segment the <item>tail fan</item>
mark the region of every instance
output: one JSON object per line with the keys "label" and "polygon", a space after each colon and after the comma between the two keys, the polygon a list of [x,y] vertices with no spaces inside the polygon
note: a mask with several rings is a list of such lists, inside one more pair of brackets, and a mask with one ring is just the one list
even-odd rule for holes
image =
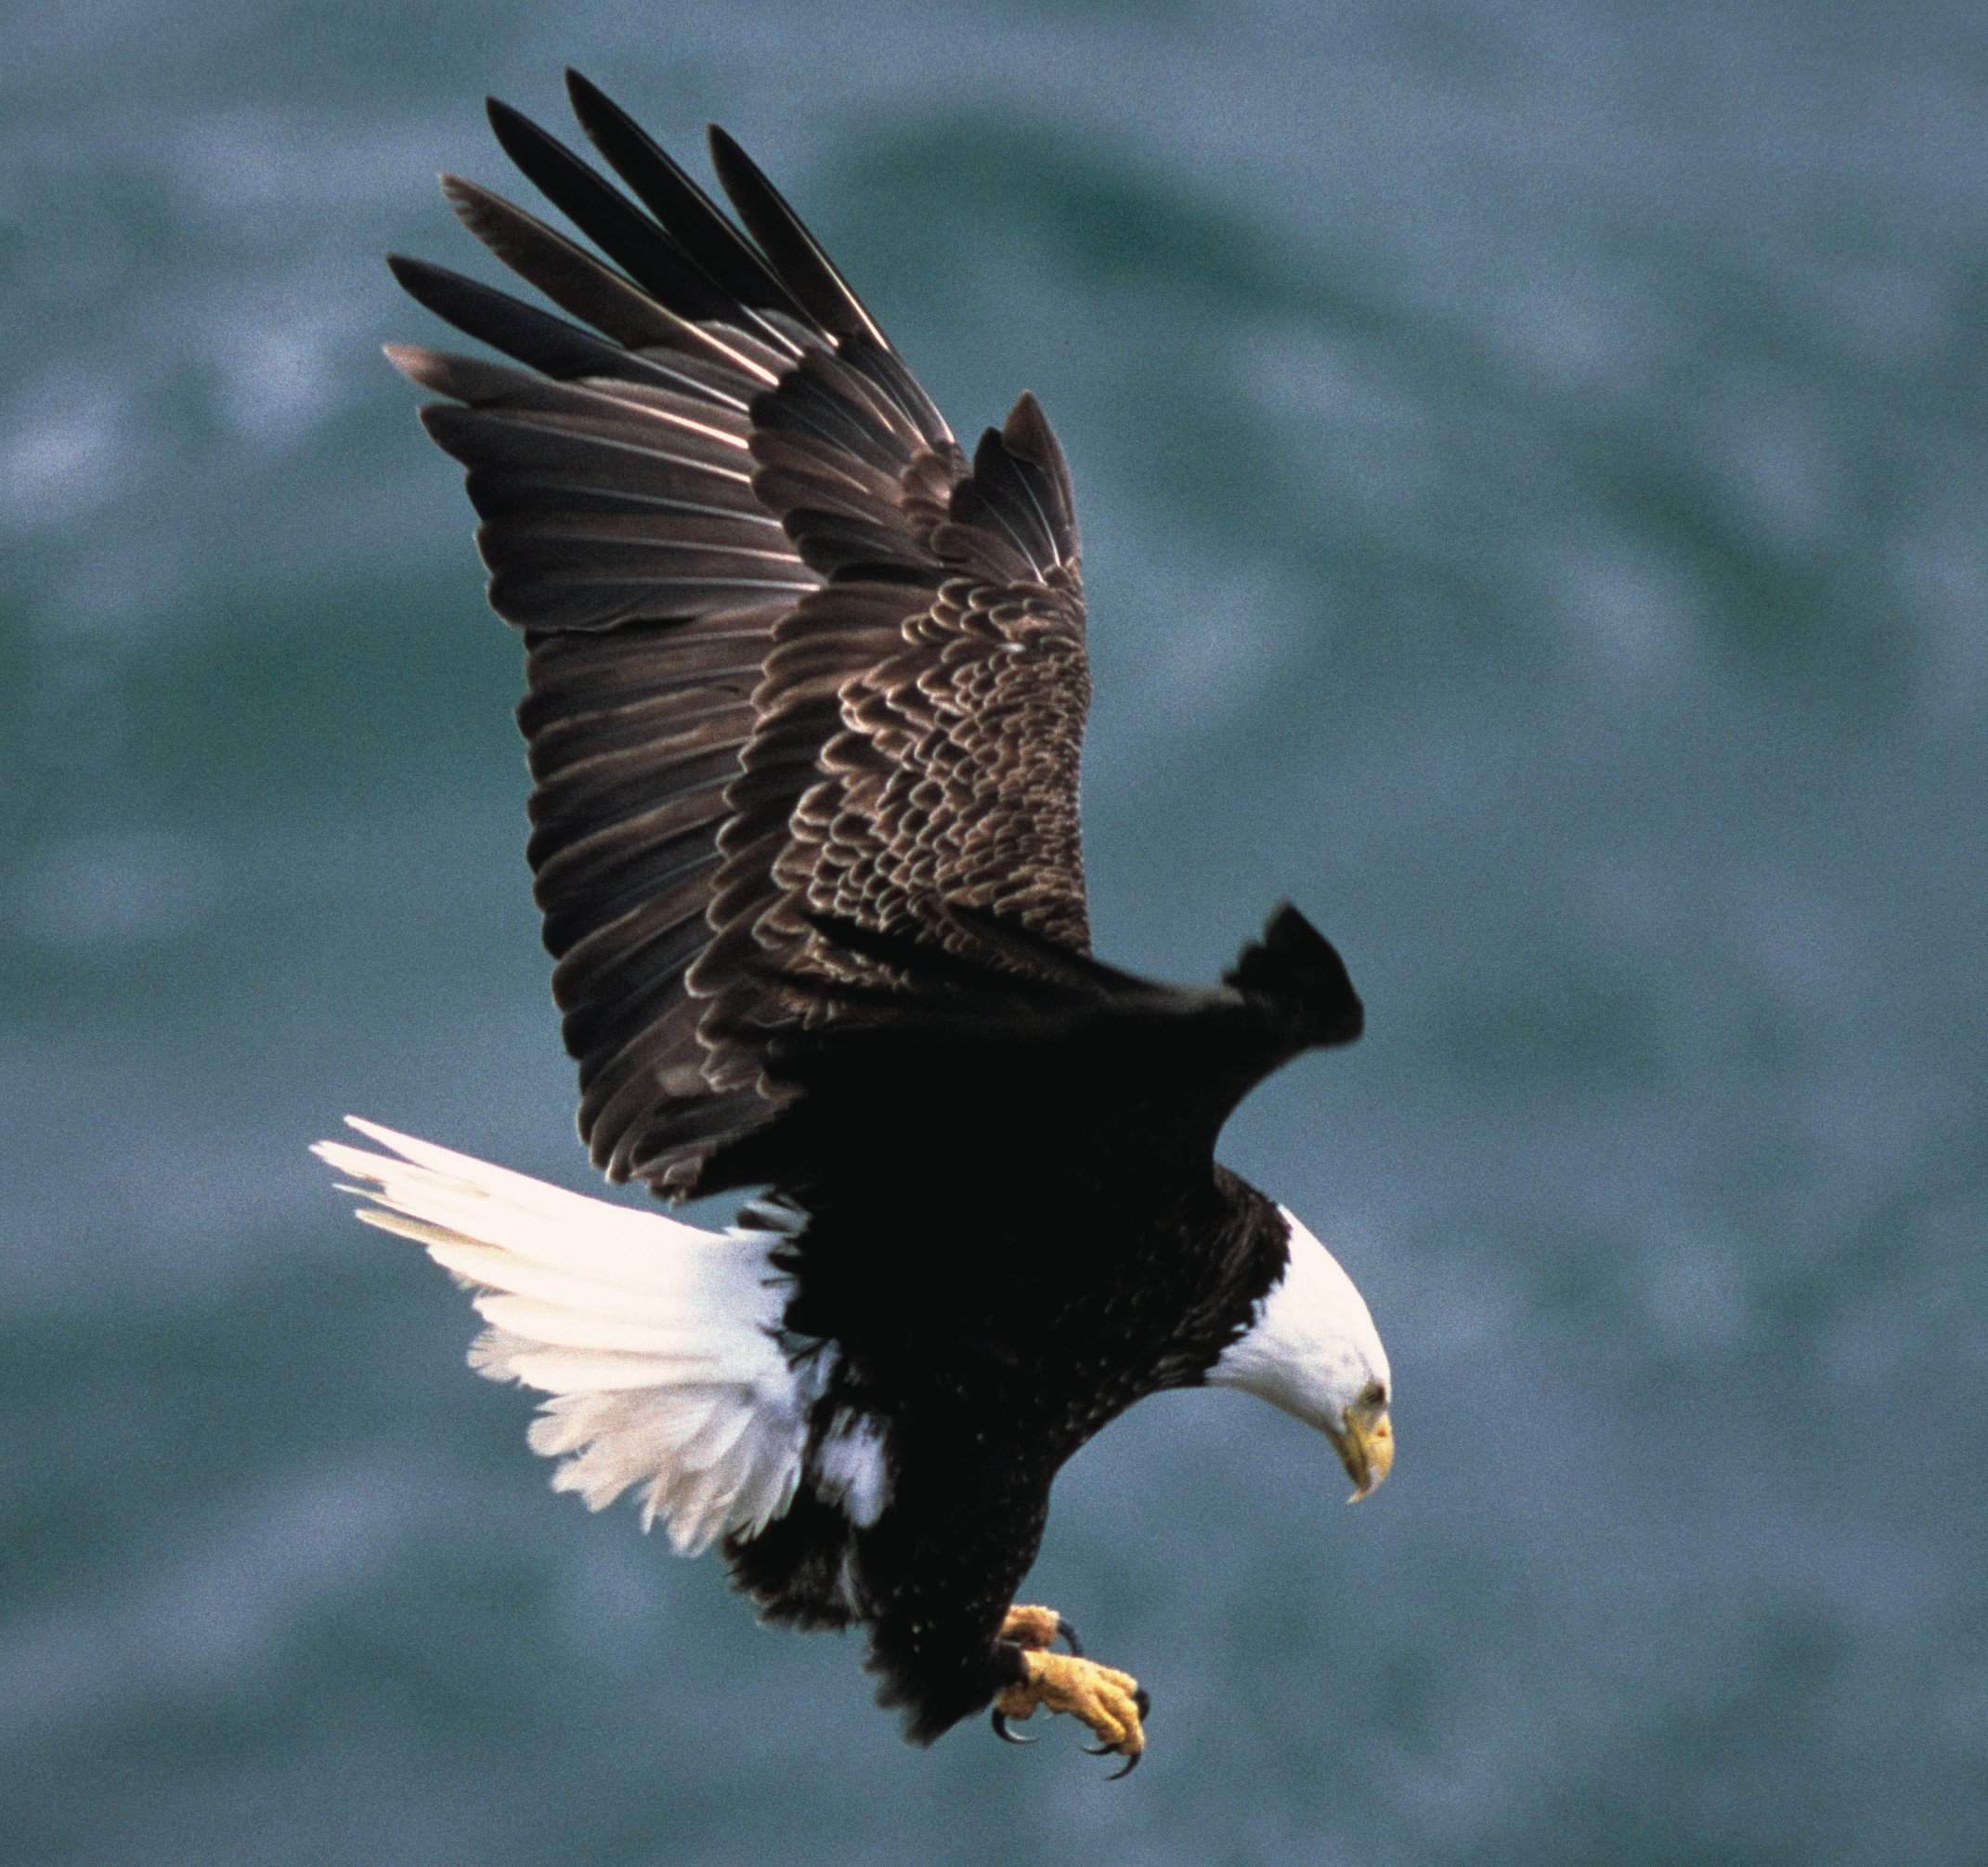
{"label": "tail fan", "polygon": [[357,1210],[361,1221],[417,1241],[468,1290],[487,1327],[470,1351],[470,1364],[490,1380],[514,1380],[548,1395],[527,1434],[532,1450],[558,1460],[553,1488],[577,1492],[596,1510],[635,1486],[645,1528],[661,1517],[679,1553],[696,1554],[721,1536],[753,1536],[787,1509],[799,1478],[811,1408],[825,1371],[812,1362],[789,1366],[779,1330],[789,1285],[771,1258],[786,1236],[777,1229],[706,1232],[660,1215],[592,1199],[348,1116],[348,1123],[387,1153],[326,1140],[312,1149],[372,1203]]}

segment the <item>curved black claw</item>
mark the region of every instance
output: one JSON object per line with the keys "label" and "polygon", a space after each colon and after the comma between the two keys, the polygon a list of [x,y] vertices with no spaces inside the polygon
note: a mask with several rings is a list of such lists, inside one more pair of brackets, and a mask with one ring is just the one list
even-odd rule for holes
{"label": "curved black claw", "polygon": [[1118,1781],[1128,1775],[1140,1762],[1144,1752],[1135,1752],[1128,1756],[1123,1768],[1109,1774],[1105,1781]]}
{"label": "curved black claw", "polygon": [[1057,1634],[1065,1643],[1070,1653],[1075,1656],[1084,1656],[1085,1649],[1076,1629],[1070,1621],[1059,1614],[1057,1620]]}
{"label": "curved black claw", "polygon": [[1142,1685],[1135,1689],[1134,1699],[1139,1717],[1142,1721],[1150,1716],[1151,1697]]}
{"label": "curved black claw", "polygon": [[991,1711],[991,1725],[995,1733],[1002,1741],[1016,1745],[1026,1746],[1035,1743],[1037,1739],[1018,1734],[1009,1728],[1006,1714],[997,1706]]}

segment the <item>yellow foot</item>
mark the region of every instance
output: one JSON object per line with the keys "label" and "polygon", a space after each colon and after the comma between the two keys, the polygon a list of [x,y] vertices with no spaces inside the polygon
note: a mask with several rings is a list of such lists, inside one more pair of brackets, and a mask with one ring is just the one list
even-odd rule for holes
{"label": "yellow foot", "polygon": [[1059,1636],[1072,1653],[1081,1655],[1085,1650],[1076,1631],[1070,1622],[1055,1610],[1041,1606],[1016,1604],[1009,1609],[999,1636],[1002,1640],[1030,1650],[1047,1650]]}
{"label": "yellow foot", "polygon": [[1100,1741],[1094,1754],[1120,1754],[1128,1760],[1113,1776],[1124,1777],[1137,1765],[1146,1747],[1141,1720],[1150,1709],[1149,1696],[1131,1676],[1084,1658],[1023,1645],[1021,1656],[1025,1678],[996,1695],[992,1719],[997,1733],[1017,1743],[1033,1741],[1012,1737],[1006,1728],[1007,1718],[1026,1719],[1039,1708],[1076,1716]]}

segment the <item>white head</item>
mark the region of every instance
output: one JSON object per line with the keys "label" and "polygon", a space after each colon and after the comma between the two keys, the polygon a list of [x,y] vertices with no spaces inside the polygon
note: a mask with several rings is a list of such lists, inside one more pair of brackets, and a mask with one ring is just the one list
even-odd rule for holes
{"label": "white head", "polygon": [[1261,1301],[1249,1326],[1209,1369],[1206,1381],[1247,1390],[1323,1432],[1332,1443],[1356,1486],[1355,1502],[1384,1480],[1394,1461],[1394,1441],[1387,1409],[1393,1394],[1388,1361],[1365,1302],[1340,1264],[1288,1210],[1278,1209],[1288,1228],[1288,1264]]}

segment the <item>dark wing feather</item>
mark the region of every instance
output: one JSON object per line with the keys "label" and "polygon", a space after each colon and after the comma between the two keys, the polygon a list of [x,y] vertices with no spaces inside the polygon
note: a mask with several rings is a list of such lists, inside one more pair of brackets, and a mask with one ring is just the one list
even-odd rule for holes
{"label": "dark wing feather", "polygon": [[[942,910],[957,939],[935,941],[929,926],[899,932],[832,914],[811,917],[820,937],[871,966],[864,978],[816,971],[785,980],[786,990],[836,1015],[787,1027],[770,1040],[768,1068],[798,1092],[770,1122],[731,1139],[707,1169],[719,1184],[744,1184],[773,1176],[812,1212],[902,1199],[906,1173],[924,1171],[936,1186],[957,1169],[960,1134],[977,1156],[1054,1176],[1068,1159],[1067,1136],[1109,1123],[1112,1170],[1131,1183],[1163,1184],[1187,1161],[1210,1160],[1221,1127],[1250,1088],[1306,1049],[1349,1044],[1360,1034],[1364,1014],[1337,951],[1291,906],[1282,906],[1214,991],[1163,985],[1113,969],[1003,916],[958,907]],[[887,1236],[890,1223],[874,1211],[864,1221]]]}
{"label": "dark wing feather", "polygon": [[1088,962],[1076,781],[1088,685],[1069,470],[1040,409],[1026,396],[968,460],[880,329],[786,202],[730,138],[712,131],[712,160],[736,224],[594,86],[568,74],[580,126],[635,199],[513,110],[490,106],[500,143],[599,255],[484,188],[447,177],[444,191],[470,231],[578,325],[421,261],[394,261],[401,283],[435,313],[525,368],[397,347],[396,364],[444,399],[422,411],[433,437],[466,467],[495,608],[527,635],[529,694],[520,711],[535,781],[530,852],[568,1047],[580,1064],[580,1126],[599,1164],[673,1194],[698,1189],[708,1160],[786,1110],[801,1088],[769,1067],[782,1041],[854,1013],[823,987],[917,996],[924,978],[823,931],[834,926],[959,953],[1019,976]]}
{"label": "dark wing feather", "polygon": [[755,326],[772,335],[779,328],[760,314],[774,313],[789,319],[805,318],[799,305],[760,253],[684,172],[630,117],[578,72],[566,73],[568,92],[577,116],[589,137],[616,172],[723,295],[750,315]]}

